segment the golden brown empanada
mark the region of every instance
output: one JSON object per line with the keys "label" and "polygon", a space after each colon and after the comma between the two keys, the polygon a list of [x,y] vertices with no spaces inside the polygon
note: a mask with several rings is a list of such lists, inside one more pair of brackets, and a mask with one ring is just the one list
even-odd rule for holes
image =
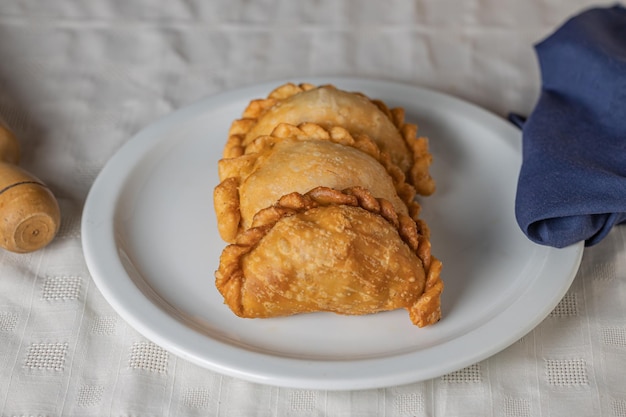
{"label": "golden brown empanada", "polygon": [[256,213],[272,205],[281,197],[292,192],[304,193],[319,186],[341,189],[357,186],[365,187],[376,197],[390,201],[398,213],[416,218],[419,211],[419,205],[414,201],[415,189],[404,181],[404,175],[389,159],[387,155],[380,152],[375,143],[365,135],[353,137],[346,129],[335,127],[328,130],[311,123],[304,123],[297,127],[286,124],[279,124],[270,136],[261,136],[247,146],[244,154],[234,158],[220,160],[218,165],[221,182],[214,190],[214,201],[220,235],[228,242],[233,242],[237,234],[249,228]]}
{"label": "golden brown empanada", "polygon": [[395,211],[391,203],[383,199],[377,199],[365,189],[357,187],[341,191],[319,186],[306,194],[292,193],[284,196],[272,207],[262,210],[255,216],[253,227],[238,236],[235,244],[227,246],[221,255],[219,268],[216,274],[216,286],[233,312],[239,316],[250,318],[273,317],[320,311],[326,311],[349,315],[360,315],[403,308],[407,309],[412,322],[420,327],[435,323],[440,319],[440,296],[443,286],[440,277],[441,263],[430,254],[430,245],[425,224]]}
{"label": "golden brown empanada", "polygon": [[393,163],[400,167],[407,179],[420,195],[431,195],[436,186],[428,171],[432,158],[428,148],[428,140],[424,137],[416,137],[418,126],[404,122],[404,110],[400,108],[389,109],[381,100],[371,100],[361,93],[346,92],[329,85],[317,87],[310,84],[297,85],[290,83],[279,87],[269,94],[268,98],[251,101],[242,118],[233,122],[229,134],[229,138],[224,150],[224,158],[231,158],[242,155],[246,147],[259,136],[269,135],[278,124],[283,123],[298,125],[304,122],[311,122],[327,128],[338,126],[345,128],[353,135],[365,134],[375,141],[382,151],[389,154]]}

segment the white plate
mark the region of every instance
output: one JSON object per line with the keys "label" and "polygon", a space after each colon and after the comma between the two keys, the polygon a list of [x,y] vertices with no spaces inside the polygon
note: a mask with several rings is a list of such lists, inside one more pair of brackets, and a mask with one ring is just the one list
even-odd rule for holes
{"label": "white plate", "polygon": [[331,83],[345,90],[358,91],[406,109],[407,119],[420,125],[420,134],[429,135],[434,161],[432,172],[439,186],[435,195],[423,200],[423,216],[431,227],[433,253],[444,262],[443,320],[433,326],[421,329],[413,326],[404,310],[359,317],[320,313],[273,319],[240,319],[230,312],[214,286],[214,272],[224,245],[218,234],[212,204],[212,190],[218,182],[217,166],[231,121],[239,117],[250,99],[264,97],[281,81],[219,94],[182,109],[149,126],[129,141],[107,164],[91,188],[84,210],[82,228],[83,247],[88,267],[101,293],[119,314],[143,335],[175,354],[209,369],[255,382],[310,389],[363,389],[403,384],[436,377],[489,357],[522,337],[548,315],[569,288],[581,260],[582,244],[560,250],[533,244],[519,231],[514,218],[514,197],[520,162],[521,132],[498,117],[458,99],[416,87],[380,81],[335,78],[294,80],[318,84]]}

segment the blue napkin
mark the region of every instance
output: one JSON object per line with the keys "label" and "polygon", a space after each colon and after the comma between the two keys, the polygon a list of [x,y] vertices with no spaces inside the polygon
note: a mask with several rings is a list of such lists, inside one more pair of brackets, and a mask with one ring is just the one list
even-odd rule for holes
{"label": "blue napkin", "polygon": [[582,241],[589,247],[605,237],[614,225],[626,221],[626,8],[618,5],[613,7],[589,9],[567,21],[551,35],[535,46],[542,77],[542,91],[536,106],[526,120],[514,114],[509,119],[523,128],[523,161],[519,178],[515,206],[517,220],[522,230],[532,241],[549,246],[562,247]]}

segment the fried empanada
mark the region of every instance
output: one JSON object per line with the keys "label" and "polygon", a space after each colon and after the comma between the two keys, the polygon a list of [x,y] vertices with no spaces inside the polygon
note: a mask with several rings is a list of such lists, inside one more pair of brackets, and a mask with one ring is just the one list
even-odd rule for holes
{"label": "fried empanada", "polygon": [[353,137],[344,128],[336,127],[327,130],[315,124],[305,123],[297,127],[282,123],[268,136],[261,136],[247,146],[246,152],[238,157],[220,160],[218,165],[221,182],[214,190],[214,201],[220,235],[226,242],[233,242],[237,234],[249,228],[256,213],[272,205],[281,197],[292,192],[304,193],[319,186],[341,189],[357,186],[365,187],[376,197],[390,201],[398,213],[416,218],[420,207],[414,200],[415,189],[404,181],[404,175],[389,159],[387,155],[380,152],[376,144],[365,135]]}
{"label": "fried empanada", "polygon": [[238,236],[236,243],[226,247],[221,256],[219,268],[216,274],[216,286],[233,312],[239,316],[249,318],[274,317],[321,311],[350,315],[360,315],[403,308],[407,309],[412,322],[420,327],[435,323],[440,319],[440,296],[443,286],[440,277],[441,263],[431,255],[427,229],[424,223],[396,212],[390,202],[376,198],[366,190],[358,187],[340,191],[320,186],[305,194],[292,193],[282,197],[277,204],[261,211],[255,217],[253,227]]}
{"label": "fried empanada", "polygon": [[435,184],[429,173],[432,156],[428,149],[428,140],[424,137],[417,137],[417,126],[405,122],[403,108],[389,109],[381,100],[371,100],[363,94],[344,91],[329,85],[317,87],[310,84],[297,85],[289,83],[277,88],[265,99],[252,100],[245,111],[242,118],[233,122],[224,151],[224,158],[230,158],[242,155],[246,147],[259,136],[269,135],[278,124],[283,123],[298,125],[304,122],[311,122],[327,128],[338,126],[345,128],[353,135],[365,134],[375,141],[382,151],[389,154],[393,163],[400,167],[407,179],[420,195],[429,195],[434,192]]}

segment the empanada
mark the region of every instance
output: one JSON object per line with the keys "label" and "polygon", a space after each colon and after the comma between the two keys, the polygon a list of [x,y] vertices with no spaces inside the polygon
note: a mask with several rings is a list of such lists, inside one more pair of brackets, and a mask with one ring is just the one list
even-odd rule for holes
{"label": "empanada", "polygon": [[304,122],[311,122],[327,128],[338,126],[345,128],[354,136],[364,134],[374,140],[381,150],[390,155],[392,161],[400,168],[419,194],[424,195],[431,195],[436,187],[429,173],[432,157],[428,149],[428,140],[424,137],[417,137],[417,125],[405,123],[403,108],[389,109],[381,100],[371,100],[363,94],[347,92],[329,85],[317,87],[310,84],[297,85],[289,83],[277,88],[269,94],[268,98],[251,101],[242,118],[233,122],[224,151],[224,158],[230,158],[242,155],[246,147],[259,136],[269,135],[278,124],[283,123],[298,125]]}
{"label": "empanada", "polygon": [[254,318],[273,317],[320,311],[326,311],[349,315],[360,315],[403,308],[407,309],[412,322],[420,327],[435,323],[440,319],[440,296],[443,286],[440,277],[441,263],[430,254],[430,245],[425,224],[395,211],[391,203],[383,199],[376,199],[367,190],[357,187],[341,191],[319,186],[306,194],[292,193],[282,197],[277,204],[258,213],[251,228],[238,236],[235,244],[227,246],[221,255],[219,268],[216,274],[216,286],[233,312],[241,317]]}
{"label": "empanada", "polygon": [[220,160],[218,165],[221,182],[214,190],[214,201],[220,235],[228,242],[233,242],[237,234],[250,228],[255,213],[272,205],[281,197],[292,192],[304,193],[319,186],[341,189],[357,186],[365,187],[376,197],[390,201],[398,213],[416,218],[419,211],[419,205],[414,201],[415,189],[404,181],[404,175],[389,159],[387,155],[380,152],[375,143],[365,135],[354,137],[341,127],[335,127],[328,130],[312,123],[304,123],[297,127],[280,123],[270,136],[261,136],[247,146],[244,154],[234,158]]}

